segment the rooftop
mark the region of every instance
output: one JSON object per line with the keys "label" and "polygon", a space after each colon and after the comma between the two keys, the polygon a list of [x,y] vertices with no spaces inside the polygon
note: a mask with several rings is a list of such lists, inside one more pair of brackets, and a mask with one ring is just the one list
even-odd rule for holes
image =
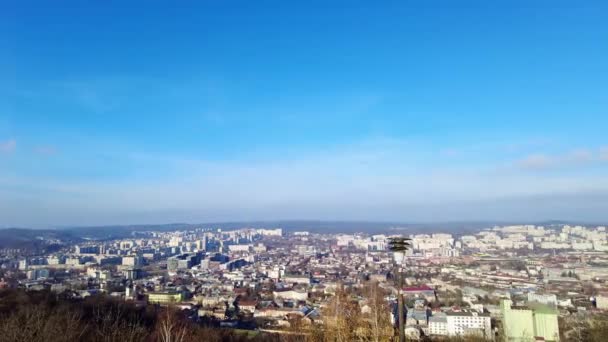
{"label": "rooftop", "polygon": [[434,291],[434,289],[426,285],[420,285],[422,286],[412,287],[407,287],[403,289],[403,291],[410,292],[419,292],[430,291]]}

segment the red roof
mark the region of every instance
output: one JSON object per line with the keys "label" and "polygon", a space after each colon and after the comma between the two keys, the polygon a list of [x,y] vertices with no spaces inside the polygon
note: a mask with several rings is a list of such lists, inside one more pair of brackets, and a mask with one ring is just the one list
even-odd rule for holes
{"label": "red roof", "polygon": [[420,285],[422,286],[414,287],[408,287],[403,289],[403,291],[408,292],[419,292],[434,291],[434,289],[426,285]]}
{"label": "red roof", "polygon": [[238,302],[239,307],[240,306],[255,306],[257,305],[257,301],[253,300],[242,300]]}

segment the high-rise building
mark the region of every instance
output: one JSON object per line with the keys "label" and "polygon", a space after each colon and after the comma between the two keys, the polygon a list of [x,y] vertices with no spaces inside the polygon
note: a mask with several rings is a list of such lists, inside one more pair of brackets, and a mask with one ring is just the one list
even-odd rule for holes
{"label": "high-rise building", "polygon": [[143,258],[139,256],[133,255],[131,256],[126,256],[122,257],[122,265],[125,266],[130,266],[135,267],[139,266],[143,264]]}
{"label": "high-rise building", "polygon": [[188,269],[196,265],[200,264],[202,257],[202,253],[198,253],[196,254],[184,254],[177,256],[172,257],[167,260],[167,270],[170,272],[175,272],[179,270],[183,270]]}
{"label": "high-rise building", "polygon": [[50,273],[48,269],[32,269],[34,270],[29,270],[27,273],[27,279],[30,280],[36,280],[44,278],[44,279],[49,278]]}
{"label": "high-rise building", "polygon": [[170,238],[169,246],[174,247],[181,246],[179,245],[183,242],[183,238],[182,237],[174,236]]}
{"label": "high-rise building", "polygon": [[99,254],[100,252],[100,247],[98,246],[77,246],[79,245],[75,246],[75,250],[76,254]]}
{"label": "high-rise building", "polygon": [[205,235],[202,239],[196,241],[196,247],[198,251],[204,251],[206,250],[207,238]]}

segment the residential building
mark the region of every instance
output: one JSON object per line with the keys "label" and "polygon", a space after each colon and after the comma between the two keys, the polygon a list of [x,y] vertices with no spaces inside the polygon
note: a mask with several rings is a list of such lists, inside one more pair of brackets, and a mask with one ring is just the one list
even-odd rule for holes
{"label": "residential building", "polygon": [[428,327],[428,331],[429,335],[446,336],[448,335],[448,331],[447,316],[444,314],[440,314],[438,315],[434,315],[429,318]]}
{"label": "residential building", "polygon": [[491,326],[491,319],[490,314],[476,312],[474,311],[446,311],[447,329],[447,334],[450,336],[457,336],[474,335],[483,337],[490,340],[493,336]]}
{"label": "residential building", "polygon": [[148,295],[148,302],[152,304],[164,304],[177,303],[181,302],[184,298],[183,293],[179,292],[149,292]]}

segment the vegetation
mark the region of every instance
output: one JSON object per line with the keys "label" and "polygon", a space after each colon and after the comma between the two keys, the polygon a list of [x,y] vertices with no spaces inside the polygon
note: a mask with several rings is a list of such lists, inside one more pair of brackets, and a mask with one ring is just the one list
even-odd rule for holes
{"label": "vegetation", "polygon": [[[375,342],[394,341],[394,331],[389,317],[390,308],[384,299],[385,293],[376,283],[370,283],[357,293],[338,288],[335,296],[329,298],[325,306],[321,309],[323,325],[315,324],[305,319],[295,318],[290,320],[291,329],[278,334],[249,330],[224,329],[202,326],[187,317],[188,311],[180,311],[152,306],[141,306],[101,296],[93,296],[83,300],[75,300],[46,291],[0,290],[0,342],[8,341],[39,342],[53,341],[62,342],[78,341],[91,342],[146,342],[150,341],[169,342],[207,341],[212,342],[229,341],[312,342],[330,342],[364,341]],[[576,320],[577,324],[561,322],[564,341],[604,341],[608,333],[608,316],[598,316],[592,320]],[[440,341],[482,342],[482,338],[471,336],[460,338],[447,338]],[[361,302],[359,294],[366,299]]]}
{"label": "vegetation", "polygon": [[560,319],[560,325],[561,341],[574,341],[597,342],[603,342],[607,340],[608,332],[608,314],[604,313],[605,314],[597,314],[590,317],[583,318],[581,317],[577,317],[573,319]]}
{"label": "vegetation", "polygon": [[172,342],[205,341],[215,342],[224,341],[278,341],[278,337],[272,336],[244,334],[231,330],[203,327],[192,322],[182,312],[150,306],[137,307],[133,304],[123,302],[100,296],[90,297],[81,302],[59,297],[47,291],[35,292],[26,292],[22,290],[2,290],[0,294],[0,341],[45,342],[49,341],[64,342],[78,341],[91,342],[122,342],[149,341]]}
{"label": "vegetation", "polygon": [[20,249],[23,256],[29,253],[51,253],[57,251],[62,247],[62,243],[76,243],[81,240],[69,232],[58,230],[35,230],[15,228],[10,228],[6,229],[0,229],[0,249],[8,248],[9,249]]}
{"label": "vegetation", "polygon": [[608,316],[604,316],[593,320],[589,320],[584,323],[583,327],[580,331],[580,336],[582,341],[597,342],[606,341],[608,334]]}

